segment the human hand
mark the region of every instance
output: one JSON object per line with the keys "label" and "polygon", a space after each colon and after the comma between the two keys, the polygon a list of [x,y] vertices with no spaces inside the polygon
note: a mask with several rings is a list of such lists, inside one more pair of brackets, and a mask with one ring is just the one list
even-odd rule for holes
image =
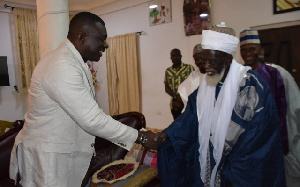
{"label": "human hand", "polygon": [[[156,134],[154,138],[154,141],[158,143],[156,143],[157,147],[158,150],[168,137],[168,135],[164,132],[159,132],[157,133]],[[152,149],[149,151],[156,152],[158,151],[156,150],[152,150]]]}
{"label": "human hand", "polygon": [[163,131],[161,132],[156,133],[156,135],[154,139],[154,141],[158,141],[160,144],[160,146],[163,142],[164,144],[164,142],[168,137],[168,135],[164,132]]}
{"label": "human hand", "polygon": [[184,108],[184,105],[182,100],[179,94],[178,94],[176,98],[177,99],[173,99],[173,103],[172,104],[174,105],[172,105],[174,109],[181,110]]}
{"label": "human hand", "polygon": [[151,131],[139,131],[139,134],[137,143],[141,143],[140,141],[139,140],[142,135],[146,136],[147,137],[147,141],[144,143],[142,143],[143,144],[141,145],[145,148],[151,151],[156,152],[156,151],[159,147],[160,146],[159,141],[154,141],[154,139],[156,136],[156,134]]}
{"label": "human hand", "polygon": [[183,108],[183,104],[176,101],[173,101],[173,106],[172,104],[173,108],[174,109],[179,110]]}

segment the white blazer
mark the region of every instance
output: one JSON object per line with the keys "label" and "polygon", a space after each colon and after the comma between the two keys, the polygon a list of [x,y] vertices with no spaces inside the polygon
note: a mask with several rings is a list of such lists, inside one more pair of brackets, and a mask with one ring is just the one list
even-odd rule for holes
{"label": "white blazer", "polygon": [[10,172],[10,177],[15,180],[18,172],[21,174],[22,179],[21,183],[24,187],[29,186],[80,186],[89,165],[94,149],[95,135],[106,139],[128,150],[131,148],[138,135],[137,130],[122,124],[104,113],[99,107],[95,100],[95,93],[92,81],[91,73],[87,65],[83,60],[80,54],[68,39],[56,49],[46,55],[37,65],[34,71],[31,80],[31,84],[28,93],[28,107],[25,116],[25,123],[23,128],[17,136],[15,142],[11,155]]}

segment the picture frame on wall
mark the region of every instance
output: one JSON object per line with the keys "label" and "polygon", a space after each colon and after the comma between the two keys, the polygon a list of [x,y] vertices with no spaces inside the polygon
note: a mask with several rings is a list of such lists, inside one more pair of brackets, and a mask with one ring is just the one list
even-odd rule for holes
{"label": "picture frame on wall", "polygon": [[293,11],[300,10],[300,0],[273,0],[273,6],[274,14],[279,14]]}
{"label": "picture frame on wall", "polygon": [[158,25],[162,24],[169,23],[172,21],[172,15],[171,4],[171,0],[155,0],[157,1],[153,1],[148,4],[149,10],[149,22],[150,26]]}
{"label": "picture frame on wall", "polygon": [[194,35],[198,35],[202,34],[202,30],[209,29],[211,25],[212,16],[211,15],[211,0],[184,0],[183,5],[184,26],[184,31],[185,29],[186,36]]}

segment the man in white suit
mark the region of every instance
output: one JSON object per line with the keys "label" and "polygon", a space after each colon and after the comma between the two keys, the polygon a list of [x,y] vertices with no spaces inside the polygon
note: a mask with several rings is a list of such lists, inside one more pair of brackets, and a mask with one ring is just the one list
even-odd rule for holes
{"label": "man in white suit", "polygon": [[10,172],[10,177],[26,187],[57,186],[59,187],[80,186],[88,167],[94,151],[94,146],[95,135],[104,138],[128,150],[132,147],[133,143],[140,143],[145,147],[151,149],[156,149],[156,144],[153,140],[155,134],[149,131],[145,132],[141,132],[120,123],[104,113],[99,107],[95,100],[95,91],[93,85],[91,73],[86,62],[89,61],[99,61],[102,54],[108,46],[106,42],[107,35],[106,31],[105,24],[101,18],[94,14],[86,12],[82,12],[74,16],[70,23],[67,39],[56,49],[47,54],[38,64],[35,69],[31,79],[31,84],[28,93],[28,107],[25,116],[25,123],[23,128],[17,136],[15,142],[11,155]]}

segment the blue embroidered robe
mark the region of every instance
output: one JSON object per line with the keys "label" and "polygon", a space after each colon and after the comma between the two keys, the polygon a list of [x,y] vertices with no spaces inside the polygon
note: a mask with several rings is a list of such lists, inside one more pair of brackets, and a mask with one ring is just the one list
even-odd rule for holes
{"label": "blue embroidered robe", "polygon": [[[234,186],[252,187],[277,186],[285,186],[285,177],[283,161],[283,155],[280,138],[279,129],[280,122],[277,109],[269,88],[265,80],[256,72],[249,70],[241,83],[236,103],[232,113],[231,121],[228,128],[222,159],[218,167],[218,171],[220,182],[220,186],[226,186],[231,183]],[[158,151],[158,170],[162,186],[168,187],[185,186],[190,187],[194,186],[200,187],[204,186],[200,176],[198,129],[198,123],[196,103],[197,90],[189,96],[188,103],[185,112],[174,121],[169,127],[164,130],[169,137]],[[213,156],[213,148],[210,142],[210,159],[211,171],[215,164]],[[216,89],[216,95],[217,95],[220,89]],[[205,97],[202,101],[205,102]]]}

